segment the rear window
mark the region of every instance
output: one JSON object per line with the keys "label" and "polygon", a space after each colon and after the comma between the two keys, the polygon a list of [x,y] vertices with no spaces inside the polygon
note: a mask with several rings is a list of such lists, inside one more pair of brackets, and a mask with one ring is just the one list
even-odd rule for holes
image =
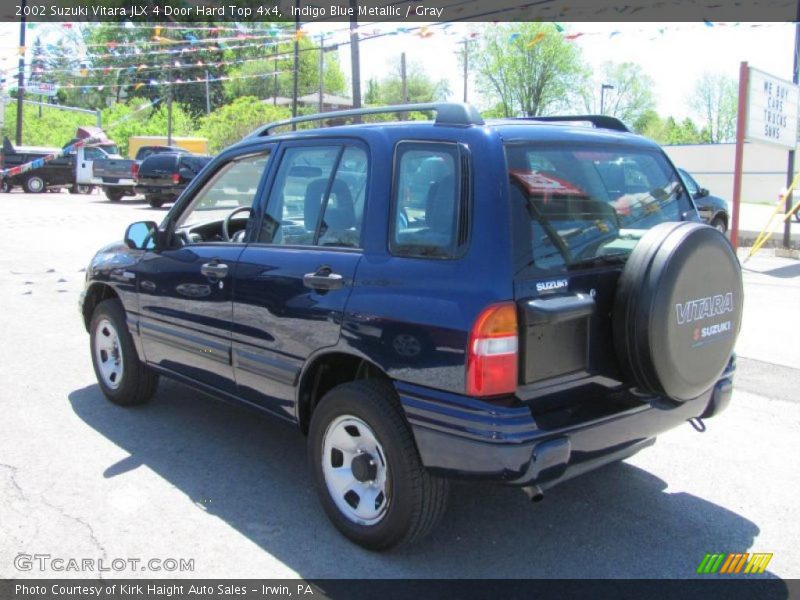
{"label": "rear window", "polygon": [[180,161],[180,166],[187,168],[196,175],[211,159],[211,157],[199,156],[181,156]]}
{"label": "rear window", "polygon": [[530,239],[525,242],[531,247],[533,265],[542,268],[562,268],[611,259],[624,260],[647,230],[662,222],[682,220],[682,214],[691,208],[691,203],[675,170],[657,149],[618,147],[603,145],[560,145],[509,144],[506,148],[512,202],[522,203],[530,219]]}
{"label": "rear window", "polygon": [[152,155],[143,162],[140,169],[140,173],[148,171],[174,171],[177,163],[177,156],[173,154],[165,154],[161,153]]}
{"label": "rear window", "polygon": [[468,192],[466,182],[466,159],[458,145],[450,143],[405,142],[398,145],[395,160],[394,196],[390,235],[390,249],[394,255],[439,258],[453,258],[458,256],[466,241],[467,225],[467,208],[465,198]]}

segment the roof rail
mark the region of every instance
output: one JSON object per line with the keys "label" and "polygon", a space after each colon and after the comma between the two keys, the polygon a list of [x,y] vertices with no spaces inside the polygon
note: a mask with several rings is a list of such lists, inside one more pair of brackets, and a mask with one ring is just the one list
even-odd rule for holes
{"label": "roof rail", "polygon": [[354,117],[365,115],[418,111],[430,111],[436,113],[435,124],[440,125],[453,125],[458,126],[483,125],[484,122],[479,112],[472,106],[468,104],[442,102],[444,103],[423,103],[361,108],[313,114],[272,122],[257,129],[246,137],[250,138],[270,135],[270,131],[278,127],[293,125],[300,123]]}
{"label": "roof rail", "polygon": [[546,122],[586,122],[591,123],[594,127],[624,132],[630,131],[624,123],[619,119],[615,117],[604,115],[566,115],[562,116],[547,116],[523,117],[527,119]]}

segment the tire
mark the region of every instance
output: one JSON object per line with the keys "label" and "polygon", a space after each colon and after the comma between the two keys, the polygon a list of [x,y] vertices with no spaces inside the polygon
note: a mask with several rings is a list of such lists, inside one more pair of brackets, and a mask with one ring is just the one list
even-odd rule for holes
{"label": "tire", "polygon": [[[308,437],[310,466],[319,497],[327,516],[348,539],[367,549],[380,551],[416,542],[431,531],[444,513],[448,491],[448,481],[433,476],[423,467],[411,433],[393,388],[387,382],[375,380],[361,380],[340,385],[329,391],[322,399],[313,413]],[[349,459],[349,466],[338,480],[343,491],[335,493],[335,469],[343,466]],[[357,514],[365,494],[375,495],[375,504]],[[355,437],[361,442],[358,448],[367,452],[347,452],[338,448],[337,444],[356,449]],[[356,464],[357,457],[369,457]],[[363,480],[378,482],[371,485]]]}
{"label": "tire", "polygon": [[104,191],[107,197],[110,202],[118,202],[124,197],[124,191],[113,188],[108,188]]}
{"label": "tire", "polygon": [[70,194],[80,194],[85,195],[90,194],[93,190],[93,186],[85,184],[73,184],[69,190]]}
{"label": "tire", "polygon": [[41,193],[46,192],[46,183],[44,179],[40,176],[36,175],[28,175],[23,182],[23,188],[26,193]]}
{"label": "tire", "polygon": [[151,195],[145,195],[145,198],[150,206],[154,208],[159,208],[164,205],[165,200],[157,196]]}
{"label": "tire", "polygon": [[119,300],[112,299],[101,302],[95,309],[90,325],[90,343],[92,362],[99,386],[108,400],[120,406],[133,406],[143,404],[151,399],[157,388],[158,376],[139,360],[131,335],[127,328],[124,310]]}
{"label": "tire", "polygon": [[633,249],[618,282],[612,315],[614,347],[626,381],[640,390],[667,398],[678,404],[699,397],[716,383],[729,363],[741,325],[743,306],[743,290],[741,266],[727,238],[715,229],[697,222],[661,223],[648,231]]}
{"label": "tire", "polygon": [[715,216],[708,224],[713,227],[719,231],[723,234],[726,234],[728,227],[727,222],[724,217],[720,216]]}
{"label": "tire", "polygon": [[13,187],[9,181],[5,180],[3,180],[0,184],[0,190],[4,193],[9,193],[12,191]]}

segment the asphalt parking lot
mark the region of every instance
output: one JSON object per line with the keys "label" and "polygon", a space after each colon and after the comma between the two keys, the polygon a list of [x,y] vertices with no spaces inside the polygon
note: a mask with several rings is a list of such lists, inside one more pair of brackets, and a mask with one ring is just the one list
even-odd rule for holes
{"label": "asphalt parking lot", "polygon": [[294,429],[221,403],[178,384],[163,381],[152,404],[129,411],[107,403],[96,385],[77,302],[88,260],[101,245],[121,238],[128,222],[160,218],[166,213],[135,199],[112,205],[102,196],[0,194],[0,362],[4,375],[0,395],[0,577],[94,577],[97,572],[19,571],[14,564],[19,553],[82,559],[194,559],[194,571],[155,573],[130,568],[102,576],[131,577],[492,578],[560,577],[691,578],[706,552],[773,552],[765,577],[800,578],[800,512],[798,508],[800,439],[800,262],[761,254],[745,265],[745,320],[739,344],[740,370],[732,406],[700,435],[688,424],[662,437],[653,447],[628,460],[571,481],[546,493],[545,501],[532,506],[519,489],[461,484],[453,486],[448,512],[436,532],[416,547],[388,554],[372,554],[347,542],[328,522],[316,499],[306,467],[305,439]]}

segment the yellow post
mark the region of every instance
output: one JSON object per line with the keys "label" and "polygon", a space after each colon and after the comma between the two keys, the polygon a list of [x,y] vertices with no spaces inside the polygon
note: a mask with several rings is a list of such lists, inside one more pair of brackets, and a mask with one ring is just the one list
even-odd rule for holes
{"label": "yellow post", "polygon": [[[785,193],[782,194],[777,204],[766,225],[758,235],[747,257],[744,262],[746,262],[772,237],[773,232],[768,230],[775,216],[785,204],[786,197],[795,189],[800,181],[800,173],[798,173]],[[784,218],[783,221],[786,221],[800,206],[799,201]]]}

